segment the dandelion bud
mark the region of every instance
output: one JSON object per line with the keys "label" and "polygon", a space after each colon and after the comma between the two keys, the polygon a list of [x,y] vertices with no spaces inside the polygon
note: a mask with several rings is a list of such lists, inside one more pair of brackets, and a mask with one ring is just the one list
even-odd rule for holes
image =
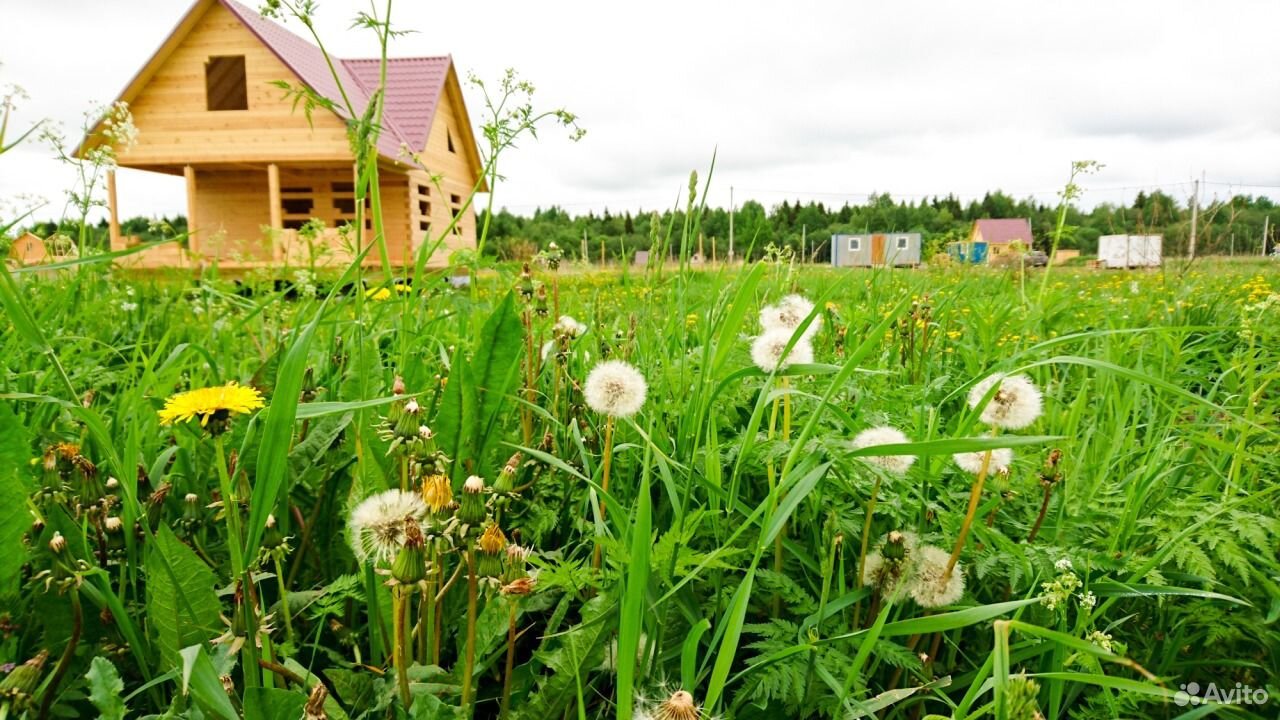
{"label": "dandelion bud", "polygon": [[406,386],[402,376],[398,375],[393,379],[392,391],[393,395],[404,395],[406,392]]}
{"label": "dandelion bud", "polygon": [[304,720],[328,720],[328,716],[324,706],[327,699],[328,693],[326,686],[322,682],[317,682],[311,690],[304,708]]}
{"label": "dandelion bud", "polygon": [[57,457],[52,448],[48,448],[43,457],[43,467],[46,472],[53,472],[57,470]]}
{"label": "dandelion bud", "polygon": [[122,519],[117,516],[112,516],[105,519],[104,524],[105,530],[109,533],[115,534],[120,532],[123,527]]}
{"label": "dandelion bud", "polygon": [[425,541],[421,529],[416,520],[406,517],[404,524],[404,537],[403,544],[392,563],[391,572],[392,577],[400,584],[411,585],[418,583],[426,577],[425,557],[424,552]]}
{"label": "dandelion bud", "polygon": [[513,464],[507,463],[501,470],[498,475],[493,487],[495,493],[505,495],[513,493],[515,488],[514,482],[517,468]]}
{"label": "dandelion bud", "polygon": [[477,525],[484,520],[486,513],[484,498],[485,485],[483,478],[473,475],[468,478],[464,484],[462,501],[456,515],[461,522],[472,525]]}
{"label": "dandelion bud", "polygon": [[448,477],[442,474],[437,473],[428,476],[423,480],[422,489],[422,498],[431,513],[438,516],[449,508],[453,502],[452,487]]}
{"label": "dandelion bud", "polygon": [[529,265],[525,262],[520,277],[518,287],[521,296],[526,300],[530,299],[534,292],[534,286],[530,270]]}
{"label": "dandelion bud", "polygon": [[48,544],[49,549],[56,555],[60,555],[66,550],[67,542],[63,535],[60,532],[56,531]]}
{"label": "dandelion bud", "polygon": [[120,483],[118,479],[109,475],[105,483],[105,488],[109,491],[113,492],[120,488]]}
{"label": "dandelion bud", "polygon": [[273,514],[268,514],[264,525],[265,531],[263,535],[262,543],[263,547],[269,550],[277,548],[284,544],[285,538],[279,529],[277,521]]}
{"label": "dandelion bud", "polygon": [[532,593],[536,585],[536,581],[533,578],[527,577],[518,578],[501,587],[501,594],[509,596],[524,596]]}
{"label": "dandelion bud", "polygon": [[674,693],[666,700],[661,703],[654,714],[654,720],[697,720],[700,716],[700,710],[694,702],[693,696],[686,691],[680,690]]}
{"label": "dandelion bud", "polygon": [[45,526],[45,521],[41,518],[37,517],[32,521],[31,532],[32,536],[39,535],[43,530]]}
{"label": "dandelion bud", "polygon": [[43,667],[49,656],[47,651],[41,650],[37,655],[27,661],[22,665],[15,668],[0,682],[0,699],[10,701],[14,710],[20,710],[26,708],[31,703],[33,694],[38,684]]}
{"label": "dandelion bud", "polygon": [[507,574],[506,578],[509,583],[528,577],[525,565],[530,554],[530,550],[517,544],[513,543],[506,547],[507,569]]}
{"label": "dandelion bud", "polygon": [[545,285],[539,285],[537,289],[534,308],[536,314],[540,317],[547,317],[549,313],[548,306],[548,299]]}
{"label": "dandelion bud", "polygon": [[491,522],[486,528],[477,543],[479,554],[477,565],[477,574],[481,577],[498,577],[502,572],[501,557],[507,545],[507,539],[498,526]]}
{"label": "dandelion bud", "polygon": [[[410,399],[402,405],[395,421],[392,425],[394,434],[403,441],[410,441],[418,438],[421,425],[421,409],[416,400]],[[390,422],[390,412],[387,418]],[[397,404],[393,403],[393,407]]]}
{"label": "dandelion bud", "polygon": [[898,531],[891,531],[888,535],[882,549],[882,555],[886,560],[897,561],[902,561],[907,555],[906,538],[904,534]]}

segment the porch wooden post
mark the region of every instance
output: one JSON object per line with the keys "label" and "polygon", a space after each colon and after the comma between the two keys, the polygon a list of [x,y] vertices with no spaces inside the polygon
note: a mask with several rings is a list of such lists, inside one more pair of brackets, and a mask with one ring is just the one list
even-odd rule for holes
{"label": "porch wooden post", "polygon": [[193,166],[188,165],[184,167],[184,175],[186,184],[187,206],[188,236],[188,248],[190,252],[196,252],[198,248],[196,232],[197,223],[196,202],[196,174]]}
{"label": "porch wooden post", "polygon": [[112,251],[124,249],[124,245],[121,236],[118,215],[117,194],[116,175],[114,170],[107,170],[107,196],[109,216],[109,246]]}
{"label": "porch wooden post", "polygon": [[283,229],[281,194],[279,167],[273,163],[267,166],[269,200],[270,204],[270,224],[272,229],[278,231]]}
{"label": "porch wooden post", "polygon": [[282,234],[283,226],[279,167],[272,162],[267,167],[270,224],[271,230],[269,239],[271,244],[271,257],[277,262],[282,261],[286,254]]}

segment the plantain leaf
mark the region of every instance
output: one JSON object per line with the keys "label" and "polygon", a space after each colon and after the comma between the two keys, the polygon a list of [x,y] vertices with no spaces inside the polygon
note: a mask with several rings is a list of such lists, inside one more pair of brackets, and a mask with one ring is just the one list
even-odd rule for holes
{"label": "plantain leaf", "polygon": [[521,322],[514,309],[514,294],[510,291],[489,317],[482,328],[471,367],[476,397],[476,419],[473,429],[473,446],[476,462],[482,462],[491,443],[497,434],[494,430],[500,418],[502,407],[515,387],[521,365],[520,359],[524,342],[524,334]]}

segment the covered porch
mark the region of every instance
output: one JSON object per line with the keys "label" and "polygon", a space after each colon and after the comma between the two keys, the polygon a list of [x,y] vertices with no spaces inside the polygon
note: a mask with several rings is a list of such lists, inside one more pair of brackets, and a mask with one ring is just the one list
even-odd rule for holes
{"label": "covered porch", "polygon": [[[356,218],[355,179],[352,167],[329,164],[235,164],[140,168],[184,177],[189,233],[185,244],[168,243],[123,257],[120,263],[129,268],[198,268],[215,264],[227,270],[288,266],[348,266],[361,247],[375,240],[366,202],[364,231],[358,234],[353,226]],[[383,172],[380,181],[385,236],[392,262],[401,265],[411,256],[409,180],[403,173]],[[107,174],[107,202],[111,250],[125,250],[140,243],[138,237],[121,235],[116,173],[112,171]],[[375,267],[382,261],[377,251],[367,254],[363,264]]]}

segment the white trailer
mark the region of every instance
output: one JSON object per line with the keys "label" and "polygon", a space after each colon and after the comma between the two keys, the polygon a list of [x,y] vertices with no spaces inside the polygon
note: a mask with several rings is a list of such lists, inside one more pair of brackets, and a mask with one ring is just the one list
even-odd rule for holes
{"label": "white trailer", "polygon": [[1105,268],[1158,267],[1162,264],[1162,235],[1104,235],[1099,238],[1098,257]]}

